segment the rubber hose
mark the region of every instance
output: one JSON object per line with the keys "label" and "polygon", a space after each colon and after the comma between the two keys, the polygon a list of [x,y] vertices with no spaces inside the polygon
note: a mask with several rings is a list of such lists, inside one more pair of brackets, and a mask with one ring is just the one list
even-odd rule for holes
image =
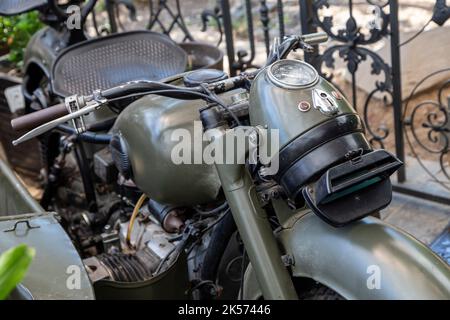
{"label": "rubber hose", "polygon": [[[97,144],[109,144],[111,140],[112,136],[113,135],[107,134],[101,134],[88,131],[77,135],[78,139],[84,142],[92,143]],[[75,129],[67,125],[59,125],[57,128],[61,131],[66,133],[69,134],[77,134]]]}
{"label": "rubber hose", "polygon": [[211,235],[210,244],[207,250],[202,264],[201,274],[202,280],[208,280],[215,281],[220,263],[223,255],[232,235],[236,230],[236,225],[230,210],[223,219],[213,230]]}

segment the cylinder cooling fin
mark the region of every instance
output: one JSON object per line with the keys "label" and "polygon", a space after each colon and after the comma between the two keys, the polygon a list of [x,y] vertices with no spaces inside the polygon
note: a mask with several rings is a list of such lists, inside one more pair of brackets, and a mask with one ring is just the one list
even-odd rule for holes
{"label": "cylinder cooling fin", "polygon": [[134,282],[143,281],[150,278],[151,276],[150,270],[148,270],[146,265],[134,255],[128,254],[119,253],[115,254],[105,254],[98,257],[100,261],[110,272],[111,280],[122,282]]}
{"label": "cylinder cooling fin", "polygon": [[146,249],[135,252],[137,253],[124,253],[120,252],[116,253],[106,253],[83,260],[86,266],[90,277],[93,282],[104,279],[119,282],[138,282],[147,280],[152,278],[152,274],[155,270],[160,260],[157,256],[152,254],[149,250]]}

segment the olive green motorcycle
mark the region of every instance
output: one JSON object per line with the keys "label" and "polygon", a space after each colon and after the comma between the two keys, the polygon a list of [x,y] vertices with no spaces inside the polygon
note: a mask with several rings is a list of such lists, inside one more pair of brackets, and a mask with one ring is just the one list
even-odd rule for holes
{"label": "olive green motorcycle", "polygon": [[[402,164],[395,156],[384,150],[374,150],[366,138],[362,120],[343,95],[306,62],[286,58],[295,49],[311,50],[311,46],[327,40],[326,34],[316,33],[302,36],[289,36],[274,45],[264,68],[229,78],[224,72],[213,70],[196,70],[160,81],[136,81],[110,88],[98,88],[89,96],[76,95],[66,98],[62,104],[15,119],[12,127],[32,124],[33,129],[13,143],[18,144],[70,122],[78,135],[87,132],[82,118],[121,101],[113,127],[107,133],[109,146],[94,153],[94,171],[100,177],[108,177],[96,191],[100,198],[115,194],[114,201],[108,200],[116,209],[97,217],[85,211],[77,217],[96,231],[88,238],[74,240],[82,262],[73,249],[65,251],[62,263],[82,266],[80,286],[85,298],[117,298],[160,299],[182,298],[221,299],[450,299],[450,267],[415,238],[373,217],[390,203],[392,194],[390,177]],[[28,233],[37,236],[52,220],[53,232],[47,234],[47,248],[54,251],[59,242],[67,242],[68,234],[57,234],[55,220],[59,215],[42,213],[28,222]],[[33,294],[33,288],[38,294],[46,285],[43,274],[38,281],[30,270],[30,281],[22,283]],[[61,272],[54,269],[53,278]]]}

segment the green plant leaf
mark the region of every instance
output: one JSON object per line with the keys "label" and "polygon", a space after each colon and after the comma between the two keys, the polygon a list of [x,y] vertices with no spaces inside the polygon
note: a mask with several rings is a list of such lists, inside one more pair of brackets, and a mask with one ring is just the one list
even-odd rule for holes
{"label": "green plant leaf", "polygon": [[45,25],[39,20],[39,13],[35,11],[32,12],[26,13],[18,16],[8,17],[0,17],[0,55],[9,52],[9,60],[18,66],[22,63],[24,49],[33,34]]}
{"label": "green plant leaf", "polygon": [[22,244],[5,251],[0,257],[0,300],[7,298],[10,293],[16,286],[24,277],[28,269],[35,254],[35,250],[31,248],[24,244]]}

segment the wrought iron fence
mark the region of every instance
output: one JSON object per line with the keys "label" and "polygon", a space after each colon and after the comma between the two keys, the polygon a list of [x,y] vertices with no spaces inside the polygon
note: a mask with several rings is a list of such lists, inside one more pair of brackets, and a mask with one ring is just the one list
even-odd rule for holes
{"label": "wrought iron fence", "polygon": [[[324,12],[326,8],[336,5],[336,1],[322,0],[306,0],[290,1],[276,0],[268,1],[262,0],[258,1],[244,0],[240,1],[245,17],[245,30],[248,43],[247,49],[236,50],[234,27],[230,0],[218,0],[214,8],[207,8],[202,15],[203,30],[205,30],[209,19],[214,19],[220,35],[219,44],[224,37],[230,75],[233,75],[257,66],[255,59],[258,50],[255,41],[255,31],[262,35],[265,53],[269,53],[271,40],[276,36],[282,38],[286,33],[286,5],[296,3],[299,29],[295,32],[310,33],[318,30],[326,32],[331,40],[331,44],[324,51],[315,46],[313,53],[305,54],[304,59],[315,66],[322,75],[339,87],[335,80],[336,60],[340,59],[344,64],[350,76],[350,89],[343,91],[364,118],[371,143],[376,147],[385,147],[385,142],[390,139],[394,141],[393,148],[398,158],[404,162],[406,148],[436,183],[442,186],[442,190],[446,190],[445,194],[422,190],[420,185],[415,186],[407,183],[407,165],[398,171],[397,181],[394,185],[395,190],[415,196],[450,204],[450,175],[447,156],[449,149],[450,125],[448,121],[449,106],[444,94],[446,88],[450,87],[450,80],[443,81],[442,86],[437,89],[437,97],[432,101],[424,101],[412,106],[411,98],[422,83],[439,73],[450,71],[450,66],[443,66],[442,70],[430,70],[430,74],[421,81],[404,103],[402,95],[400,41],[399,37],[398,0],[368,0],[358,1],[358,5],[366,4],[372,8],[369,27],[363,26],[354,15],[355,1],[349,0],[344,5],[348,16],[344,25],[335,25],[333,16]],[[149,30],[159,24],[160,29],[169,35],[176,26],[185,34],[184,41],[194,40],[183,19],[179,0],[150,0],[150,17]],[[370,74],[376,77],[373,83],[373,89],[363,96],[359,97],[357,70],[361,65],[370,61]],[[373,104],[375,97],[381,95],[385,97],[385,110],[378,110],[384,113],[388,111],[392,120],[391,129],[375,121],[369,115],[376,108],[380,108],[379,103]],[[418,147],[436,157],[446,181],[436,176],[436,173],[429,170],[418,152]],[[441,25],[446,21],[445,10],[449,10],[444,1],[438,0],[433,17],[437,24]],[[390,46],[390,61],[385,61],[372,47],[381,41],[388,42]],[[170,23],[163,24],[159,16],[164,12],[171,17]],[[418,118],[419,110],[427,109],[426,116]],[[426,134],[417,134],[418,128],[429,130]],[[414,41],[415,36],[408,41]]]}

